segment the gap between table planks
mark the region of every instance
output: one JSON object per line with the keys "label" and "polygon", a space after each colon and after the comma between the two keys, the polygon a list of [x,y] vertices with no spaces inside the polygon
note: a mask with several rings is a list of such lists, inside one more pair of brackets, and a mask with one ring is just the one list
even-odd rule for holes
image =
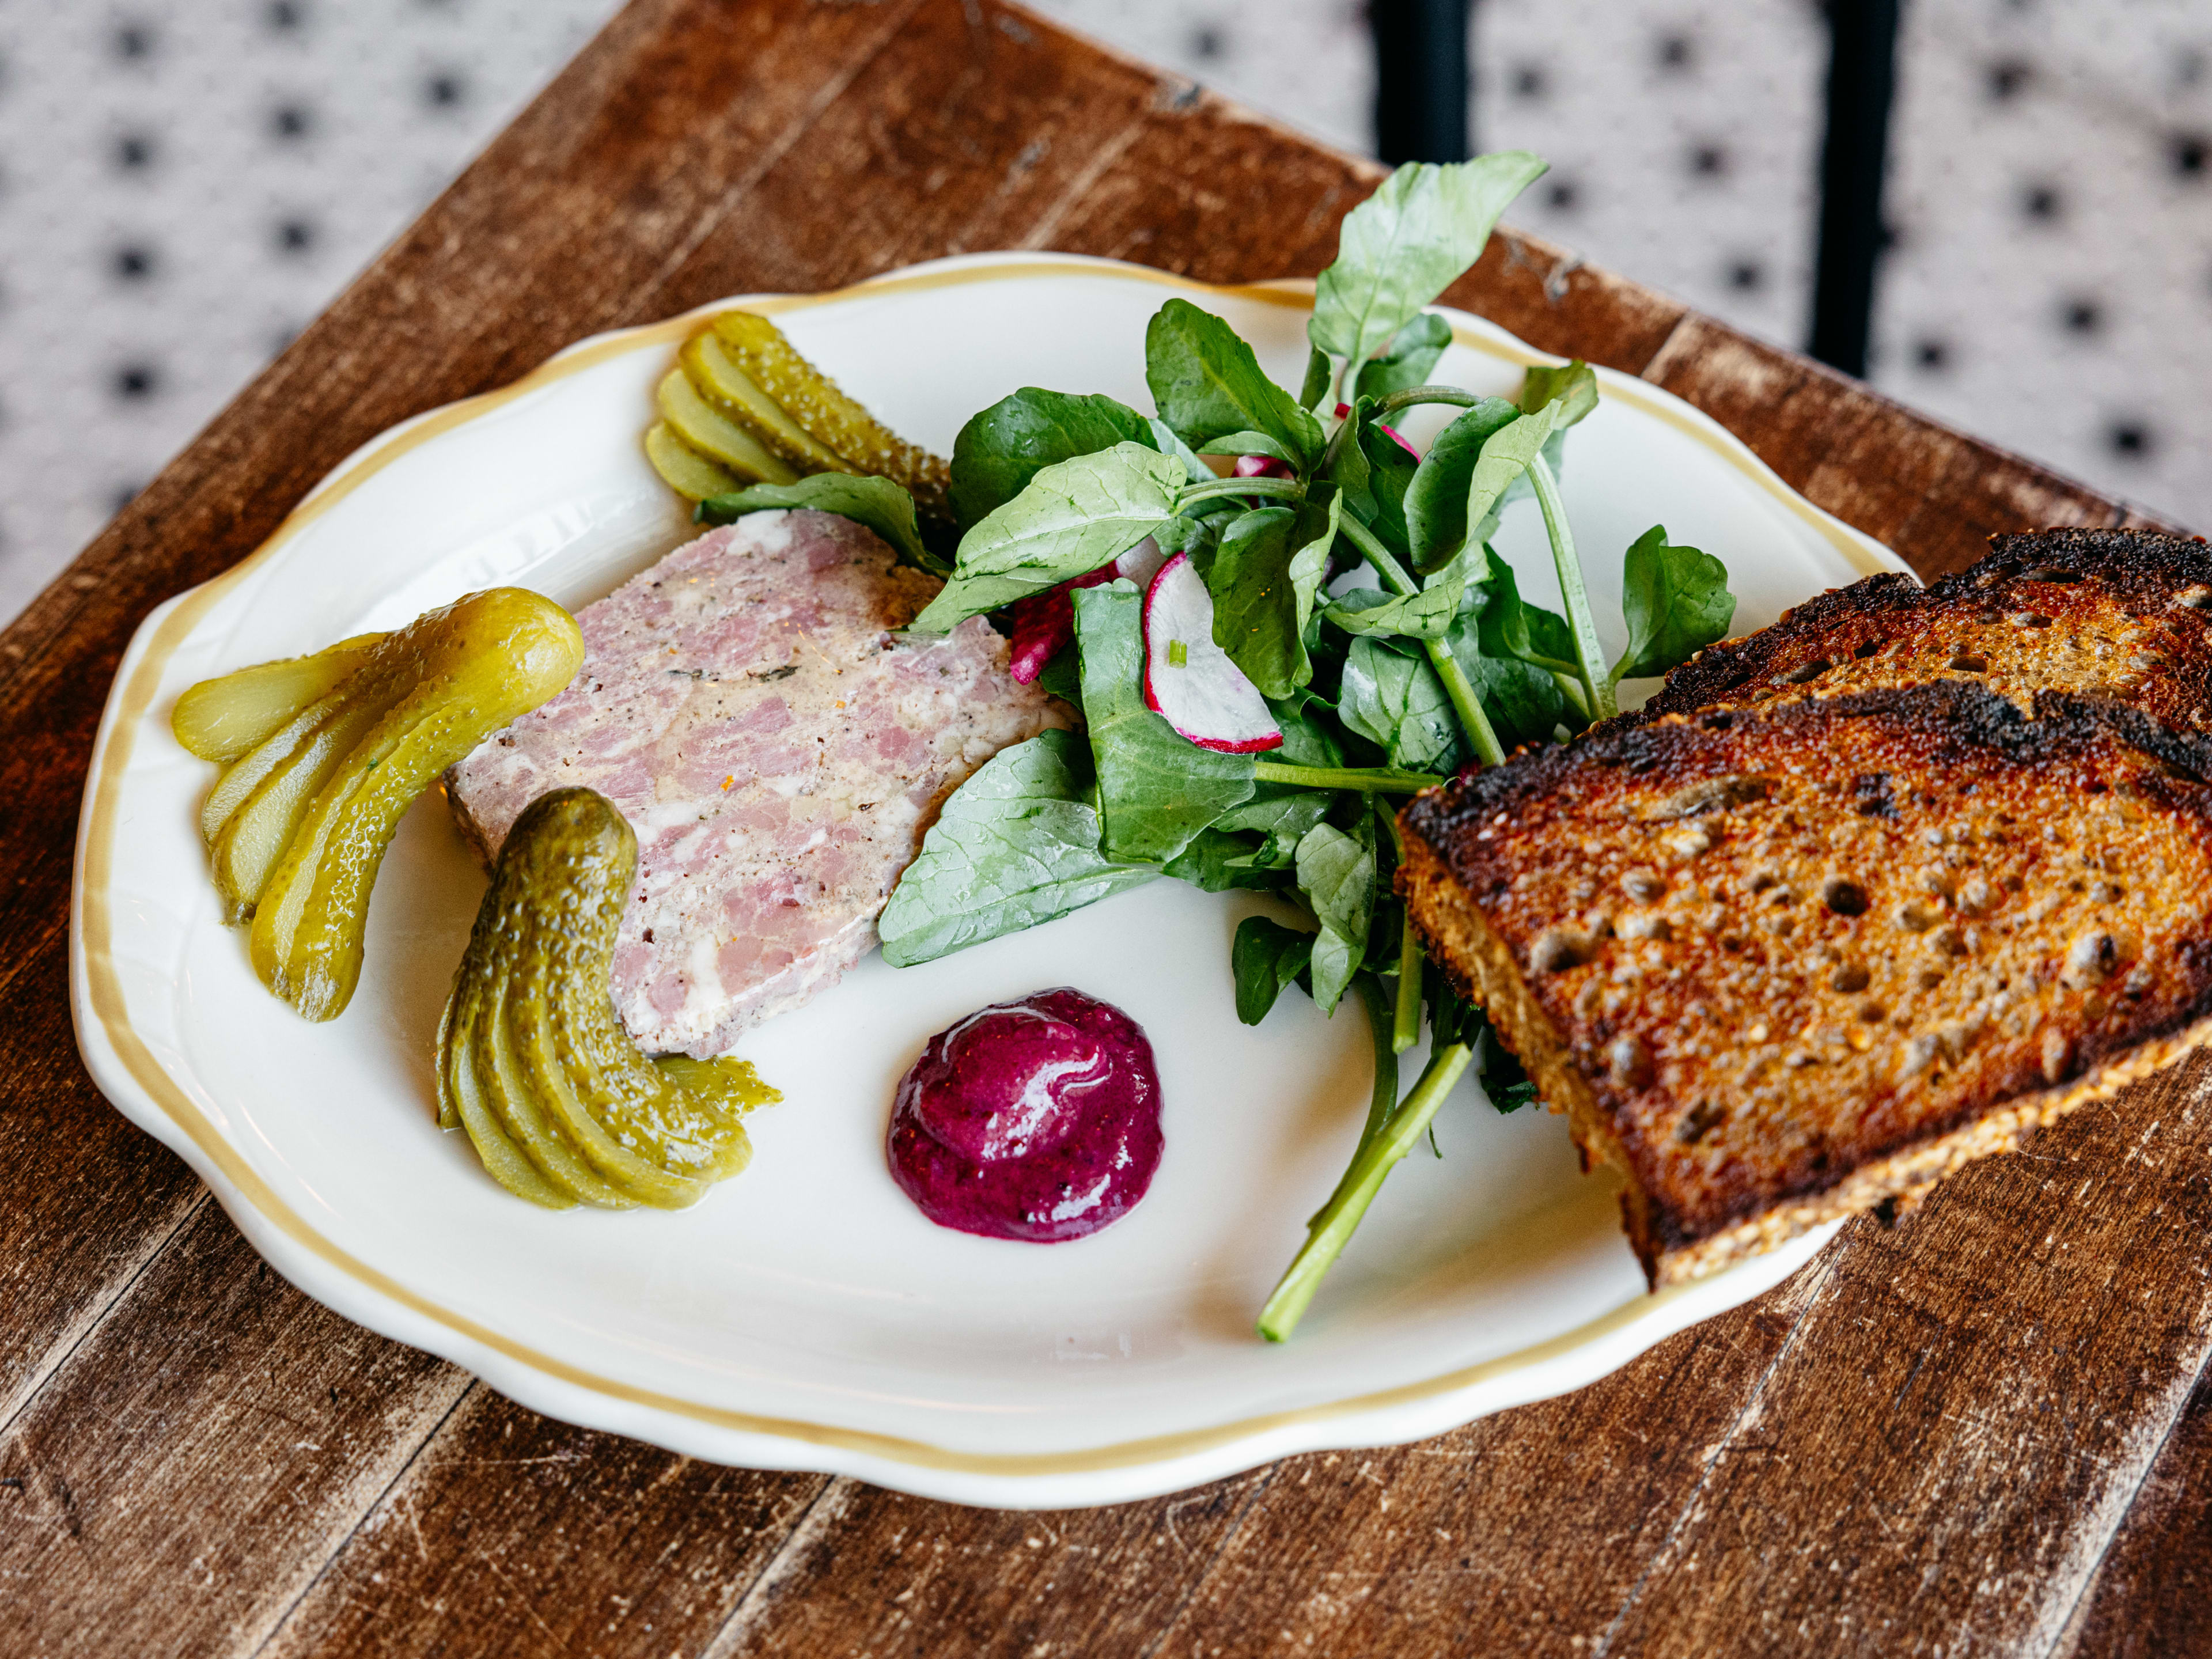
{"label": "gap between table planks", "polygon": [[[0,1229],[0,1650],[11,1654],[1065,1654],[1949,1652],[2163,1652],[2199,1632],[2208,1558],[2202,1475],[2212,1458],[2205,1070],[2193,1063],[1955,1178],[1892,1231],[1863,1221],[1792,1281],[1579,1392],[1403,1449],[1295,1457],[1190,1493],[1103,1511],[1028,1516],[960,1510],[820,1476],[724,1470],[544,1419],[308,1302],[261,1265],[182,1165],[101,1103],[76,1064],[64,997],[69,860],[86,753],[122,645],[152,605],[243,557],[345,453],[408,414],[509,381],[572,339],[744,290],[823,289],[948,252],[1028,246],[1113,255],[1218,282],[1313,273],[1377,172],[993,0],[639,0],[0,637],[0,851],[17,879],[0,900],[0,1155],[15,1177]],[[1966,563],[1994,530],[2130,520],[2125,508],[1522,234],[1505,232],[1450,298],[1544,347],[1643,374],[1716,414],[1808,495],[1934,573]]]}

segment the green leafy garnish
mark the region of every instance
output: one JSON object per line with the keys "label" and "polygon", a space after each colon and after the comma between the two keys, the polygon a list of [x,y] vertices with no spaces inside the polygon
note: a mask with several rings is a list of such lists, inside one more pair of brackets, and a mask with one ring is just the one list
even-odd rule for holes
{"label": "green leafy garnish", "polygon": [[1441,317],[1425,313],[1415,316],[1397,331],[1382,350],[1364,364],[1354,384],[1355,395],[1377,398],[1426,383],[1438,360],[1452,342],[1451,326]]}
{"label": "green leafy garnish", "polygon": [[1212,638],[1266,697],[1284,698],[1310,678],[1311,670],[1304,641],[1317,595],[1326,575],[1340,508],[1336,496],[1323,485],[1326,501],[1311,495],[1294,507],[1267,506],[1242,514],[1223,526],[1217,546],[1198,560],[1200,571],[1215,602]]}
{"label": "green leafy garnish", "polygon": [[1285,989],[1308,970],[1316,935],[1292,930],[1267,917],[1251,916],[1239,924],[1232,942],[1231,969],[1238,1019],[1247,1025],[1259,1025]]}
{"label": "green leafy garnish", "polygon": [[1251,348],[1222,319],[1180,298],[1168,301],[1151,321],[1146,332],[1146,380],[1164,421],[1187,442],[1201,447],[1233,434],[1263,434],[1275,447],[1268,451],[1305,468],[1320,455],[1324,438],[1316,419],[1261,371]]}
{"label": "green leafy garnish", "polygon": [[1204,750],[1182,738],[1165,720],[1146,707],[1142,696],[1141,598],[1132,582],[1121,580],[1076,591],[1073,597],[1081,672],[1082,700],[1104,822],[1101,844],[1107,857],[1117,860],[1165,863],[1226,811],[1249,799],[1255,790],[1252,757]]}
{"label": "green leafy garnish", "polygon": [[1379,635],[1421,639],[1442,639],[1460,613],[1472,574],[1480,568],[1481,548],[1470,547],[1425,578],[1417,592],[1388,598],[1372,590],[1356,590],[1332,604],[1326,612],[1328,621],[1353,635]]}
{"label": "green leafy garnish", "polygon": [[1000,752],[952,795],[925,839],[921,852],[906,870],[877,923],[884,959],[901,967],[936,959],[981,941],[1028,928],[1155,878],[1159,872],[1149,866],[1111,863],[1099,851],[1100,820],[1092,801],[1091,759],[1079,735],[1056,729]]}
{"label": "green leafy garnish", "polygon": [[[1261,890],[1311,926],[1250,916],[1237,928],[1231,955],[1238,1018],[1256,1024],[1292,983],[1329,1012],[1353,989],[1373,1022],[1373,1099],[1352,1161],[1258,1321],[1268,1340],[1286,1338],[1394,1164],[1425,1138],[1457,1079],[1472,1067],[1501,1112],[1534,1097],[1525,1073],[1432,961],[1391,882],[1402,855],[1396,807],[1463,763],[1500,764],[1510,745],[1544,744],[1612,714],[1619,680],[1663,672],[1728,631],[1735,610],[1720,562],[1655,529],[1626,551],[1622,588],[1627,649],[1607,669],[1559,481],[1567,431],[1599,405],[1599,375],[1582,362],[1530,368],[1511,400],[1433,382],[1453,331],[1425,308],[1479,256],[1500,211],[1544,167],[1533,155],[1514,151],[1452,165],[1403,167],[1344,220],[1338,258],[1319,278],[1298,395],[1275,383],[1226,321],[1179,297],[1164,304],[1146,330],[1145,371],[1158,413],[1148,416],[1110,398],[1023,388],[970,420],[955,448],[951,498],[965,532],[951,580],[914,626],[934,632],[1094,571],[1149,535],[1165,556],[1188,555],[1212,604],[1212,637],[1229,660],[1158,640],[1160,675],[1219,674],[1216,684],[1170,678],[1153,688],[1197,694],[1181,718],[1266,740],[1249,695],[1263,697],[1283,741],[1263,756],[1222,753],[1185,737],[1147,707],[1142,597],[1127,579],[1071,592],[1076,642],[1046,665],[1039,684],[1082,709],[1085,736],[1052,732],[1004,753],[955,793],[883,915],[885,955],[896,963],[927,960],[1165,874],[1211,892]],[[1489,543],[1511,502],[1536,501],[1562,596],[1559,613],[1530,602]],[[1459,411],[1418,458],[1392,434],[1398,410],[1438,404]],[[1426,1026],[1431,1060],[1401,1100],[1397,1061]],[[1208,457],[1271,457],[1259,477],[1220,477]],[[1346,560],[1365,562],[1373,582],[1326,590]]]}
{"label": "green leafy garnish", "polygon": [[858,522],[878,535],[908,562],[940,575],[951,568],[922,542],[913,497],[902,486],[881,477],[826,472],[811,475],[787,484],[763,483],[701,501],[695,510],[696,522],[721,526],[754,512],[779,509],[809,509],[837,514]]}
{"label": "green leafy garnish", "polygon": [[1325,823],[1316,824],[1298,842],[1296,865],[1297,886],[1309,897],[1321,926],[1310,957],[1312,1000],[1325,1013],[1332,1012],[1365,953],[1376,891],[1376,859],[1370,817],[1363,811],[1352,834]]}
{"label": "green leafy garnish", "polygon": [[1354,639],[1343,669],[1339,713],[1346,726],[1385,750],[1389,766],[1404,770],[1442,772],[1449,769],[1460,749],[1458,726],[1443,684],[1424,655],[1403,651],[1376,637]]}
{"label": "green leafy garnish", "polygon": [[1477,260],[1498,216],[1516,197],[1546,170],[1546,163],[1528,151],[1506,151],[1441,166],[1414,163],[1401,167],[1343,220],[1338,258],[1319,276],[1309,337],[1319,350],[1353,364],[1363,364]]}
{"label": "green leafy garnish", "polygon": [[969,528],[1019,495],[1044,466],[1111,448],[1121,441],[1155,445],[1147,419],[1112,398],[1097,394],[1071,394],[1025,386],[971,417],[957,437],[951,463],[951,501],[960,526]]}
{"label": "green leafy garnish", "polygon": [[1042,466],[1017,495],[990,512],[962,538],[954,574],[910,627],[918,633],[944,633],[967,619],[1088,573],[1127,550],[1175,514],[1177,493],[1187,481],[1182,463],[1136,441],[1121,441],[1106,450]]}
{"label": "green leafy garnish", "polygon": [[1726,568],[1718,560],[1694,548],[1669,544],[1663,525],[1648,532],[1627,550],[1624,559],[1623,613],[1628,629],[1628,648],[1611,670],[1611,680],[1658,675],[1685,661],[1705,646],[1727,636],[1735,613],[1736,599],[1728,590]]}
{"label": "green leafy garnish", "polygon": [[[1477,465],[1492,438],[1522,417],[1514,404],[1503,398],[1486,398],[1458,416],[1441,431],[1413,474],[1405,489],[1403,510],[1411,557],[1416,570],[1434,569],[1456,556],[1469,541],[1471,496]],[[1486,505],[1476,514],[1477,520],[1489,510]],[[1477,534],[1477,544],[1487,537]]]}
{"label": "green leafy garnish", "polygon": [[1532,414],[1552,404],[1560,405],[1554,421],[1554,430],[1563,430],[1580,422],[1598,406],[1599,390],[1595,372],[1579,358],[1559,366],[1534,365],[1527,369],[1516,403],[1522,412]]}

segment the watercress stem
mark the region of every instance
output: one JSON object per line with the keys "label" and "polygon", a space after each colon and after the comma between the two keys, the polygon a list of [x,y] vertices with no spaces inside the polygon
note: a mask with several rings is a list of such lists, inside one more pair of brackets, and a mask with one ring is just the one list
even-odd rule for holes
{"label": "watercress stem", "polygon": [[1375,412],[1377,418],[1410,406],[1426,404],[1449,404],[1462,407],[1474,407],[1481,401],[1478,397],[1457,387],[1438,385],[1422,385],[1401,390],[1385,396],[1378,404]]}
{"label": "watercress stem", "polygon": [[[1373,1065],[1370,1107],[1354,1155],[1369,1146],[1382,1130],[1396,1104],[1399,1072],[1396,1049],[1391,1046],[1391,1011],[1384,998],[1378,975],[1364,970],[1354,976],[1352,988],[1358,993],[1370,1027]],[[1306,1221],[1310,1230],[1319,1224],[1328,1206],[1328,1201]]]}
{"label": "watercress stem", "polygon": [[1254,763],[1254,781],[1321,789],[1355,789],[1365,792],[1411,794],[1442,783],[1445,780],[1436,775],[1401,772],[1388,769],[1351,769],[1320,768],[1263,761]]}
{"label": "watercress stem", "polygon": [[1453,1043],[1434,1054],[1418,1083],[1376,1135],[1365,1138],[1334,1193],[1316,1217],[1308,1238],[1261,1310],[1256,1324],[1261,1336],[1279,1343],[1292,1333],[1327,1273],[1354,1231],[1391,1169],[1405,1157],[1426,1130],[1435,1113],[1467,1068],[1472,1050],[1467,1043]]}
{"label": "watercress stem", "polygon": [[1204,500],[1227,495],[1251,495],[1303,498],[1306,486],[1297,479],[1264,477],[1219,478],[1184,487],[1176,500],[1177,511]]}
{"label": "watercress stem", "polygon": [[1548,671],[1563,695],[1586,721],[1590,718],[1591,714],[1577,671],[1571,665],[1564,665]]}
{"label": "watercress stem", "polygon": [[1589,712],[1595,719],[1608,718],[1618,713],[1613,684],[1607,675],[1583,574],[1557,482],[1545,458],[1539,453],[1529,465],[1528,474],[1540,504],[1553,554],[1566,618],[1576,649],[1579,677],[1589,699]]}
{"label": "watercress stem", "polygon": [[1380,1133],[1389,1118],[1397,1101],[1398,1072],[1397,1052],[1393,1038],[1392,1011],[1385,1000],[1379,976],[1368,971],[1355,975],[1354,988],[1359,994],[1370,1023],[1373,1049],[1374,1073],[1370,1107],[1360,1141],[1363,1147]]}
{"label": "watercress stem", "polygon": [[[1444,641],[1425,641],[1425,653],[1444,686],[1471,747],[1483,765],[1497,765],[1504,758],[1503,749],[1480,705],[1472,684]],[[1401,596],[1418,591],[1414,581],[1378,538],[1349,514],[1344,514],[1339,530],[1356,544],[1389,589]]]}
{"label": "watercress stem", "polygon": [[1351,540],[1394,594],[1407,595],[1417,592],[1417,585],[1384,544],[1367,527],[1347,512],[1340,519],[1339,532]]}
{"label": "watercress stem", "polygon": [[[1401,920],[1401,936],[1391,1046],[1394,1055],[1409,1049],[1418,1041],[1422,1006],[1422,949],[1408,909]],[[1395,814],[1384,814],[1399,866],[1402,867],[1405,858],[1405,836]]]}
{"label": "watercress stem", "polygon": [[1422,972],[1424,958],[1418,934],[1408,913],[1402,921],[1399,978],[1394,1014],[1392,1044],[1394,1053],[1403,1053],[1418,1042],[1423,997]]}
{"label": "watercress stem", "polygon": [[[1391,1012],[1390,1052],[1398,1056],[1420,1041],[1420,934],[1413,927],[1413,911],[1409,904],[1398,927],[1398,1006]],[[1405,834],[1398,824],[1398,818],[1391,818],[1389,828],[1392,841],[1398,842],[1398,865],[1405,865]]]}

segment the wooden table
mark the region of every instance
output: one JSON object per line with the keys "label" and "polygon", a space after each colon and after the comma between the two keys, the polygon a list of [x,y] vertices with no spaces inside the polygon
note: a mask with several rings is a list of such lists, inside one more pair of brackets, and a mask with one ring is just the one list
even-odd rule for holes
{"label": "wooden table", "polygon": [[[1103,54],[995,0],[637,0],[397,245],[185,453],[0,640],[1,868],[0,1169],[0,1653],[36,1655],[1139,1655],[1565,1653],[2170,1653],[2212,1644],[2205,1476],[2212,1472],[2212,1188],[2203,1066],[2190,1066],[1957,1177],[1892,1231],[1863,1219],[1794,1280],[1580,1392],[1401,1449],[1295,1458],[1183,1496],[1103,1511],[1032,1516],[958,1510],[820,1476],[723,1470],[535,1417],[440,1361],[348,1326],[264,1268],[185,1168],[106,1106],[78,1066],[64,1000],[69,866],[83,763],[121,647],[152,605],[236,562],[345,453],[398,419],[513,379],[573,338],[750,289],[817,289],[966,248],[1057,247],[1135,259],[1218,282],[1316,271],[1376,169],[1315,148],[1186,83]],[[1714,412],[1808,495],[1936,573],[1967,562],[1993,530],[2125,520],[2124,508],[1527,237],[1504,234],[1452,298],[1534,342],[1642,374]]]}

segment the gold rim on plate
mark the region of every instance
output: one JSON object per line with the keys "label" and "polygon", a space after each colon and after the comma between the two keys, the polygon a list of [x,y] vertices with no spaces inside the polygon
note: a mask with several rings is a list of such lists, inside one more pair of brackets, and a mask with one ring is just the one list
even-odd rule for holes
{"label": "gold rim on plate", "polygon": [[[511,386],[435,410],[367,447],[310,493],[264,542],[235,567],[185,594],[159,625],[118,692],[106,742],[93,757],[97,784],[88,803],[79,890],[87,999],[112,1053],[145,1095],[179,1128],[263,1219],[327,1265],[390,1301],[505,1358],[579,1389],[731,1431],[869,1455],[908,1466],[1011,1477],[1087,1473],[1168,1462],[1279,1430],[1427,1400],[1534,1366],[1654,1315],[1692,1287],[1674,1287],[1637,1297],[1607,1314],[1540,1343],[1432,1378],[1338,1401],[1073,1452],[1030,1454],[969,1453],[884,1433],[711,1407],[599,1376],[524,1345],[436,1302],[353,1256],[313,1228],[261,1178],[162,1067],[130,1023],[112,956],[112,914],[109,894],[118,801],[136,738],[169,659],[210,608],[247,574],[376,473],[419,446],[528,393],[622,354],[678,343],[693,331],[697,317],[736,304],[769,313],[814,307],[855,297],[1042,276],[1108,276],[1308,309],[1310,284],[1279,283],[1219,287],[1112,262],[1040,259],[882,277],[820,295],[747,297],[594,339],[560,354]],[[1886,568],[1856,538],[1790,489],[1741,444],[1624,376],[1607,375],[1607,392],[1710,447],[1821,533],[1855,568],[1868,574]],[[1483,355],[1525,365],[1557,360],[1453,325],[1454,342]]]}

